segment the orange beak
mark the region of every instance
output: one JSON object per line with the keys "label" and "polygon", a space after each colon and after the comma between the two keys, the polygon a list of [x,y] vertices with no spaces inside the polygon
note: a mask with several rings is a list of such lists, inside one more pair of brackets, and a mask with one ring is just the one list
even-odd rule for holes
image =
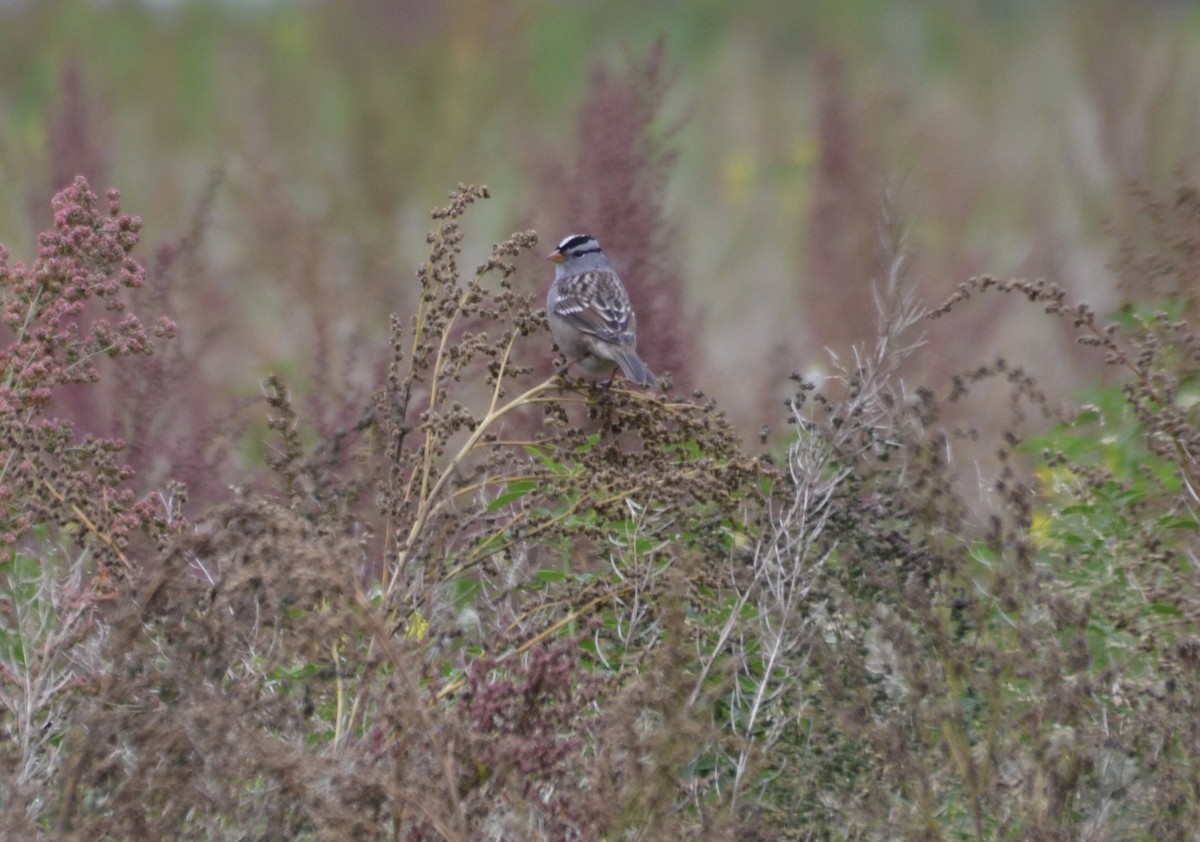
{"label": "orange beak", "polygon": [[559,250],[557,249],[546,256],[546,259],[557,264],[565,261],[565,255]]}

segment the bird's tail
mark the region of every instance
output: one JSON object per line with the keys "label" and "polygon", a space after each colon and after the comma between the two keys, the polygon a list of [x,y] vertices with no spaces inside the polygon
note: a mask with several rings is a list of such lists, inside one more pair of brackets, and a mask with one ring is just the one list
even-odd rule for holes
{"label": "bird's tail", "polygon": [[617,361],[626,377],[633,382],[641,386],[653,388],[657,383],[656,377],[634,351],[622,351],[617,352]]}

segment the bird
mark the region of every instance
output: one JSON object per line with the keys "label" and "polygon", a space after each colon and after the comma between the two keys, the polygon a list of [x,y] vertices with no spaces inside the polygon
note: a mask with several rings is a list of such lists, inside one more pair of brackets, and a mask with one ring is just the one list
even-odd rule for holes
{"label": "bird", "polygon": [[562,375],[573,363],[592,375],[610,374],[606,384],[610,386],[618,366],[630,381],[644,387],[654,387],[658,380],[636,352],[636,318],[626,289],[595,237],[587,234],[572,234],[563,239],[546,258],[556,264],[556,276],[547,294],[546,313],[557,346],[567,359],[557,373]]}

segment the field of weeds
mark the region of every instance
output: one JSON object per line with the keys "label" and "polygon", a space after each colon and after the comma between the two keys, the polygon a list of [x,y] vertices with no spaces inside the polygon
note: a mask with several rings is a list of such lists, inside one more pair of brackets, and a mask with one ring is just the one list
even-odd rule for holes
{"label": "field of weeds", "polygon": [[[0,835],[6,839],[1013,839],[1191,839],[1200,819],[1200,577],[1198,573],[1200,301],[1200,14],[1184,3],[1099,3],[1086,17],[1067,4],[844,1],[836,4],[434,3],[341,2],[0,4]],[[602,240],[637,307],[640,354],[662,378],[653,390],[562,374],[543,308],[554,244],[583,229]]]}

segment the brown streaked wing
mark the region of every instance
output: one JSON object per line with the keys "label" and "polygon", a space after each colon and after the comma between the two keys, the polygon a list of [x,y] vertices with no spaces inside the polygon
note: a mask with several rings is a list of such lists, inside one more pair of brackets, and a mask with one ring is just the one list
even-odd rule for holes
{"label": "brown streaked wing", "polygon": [[622,346],[633,345],[636,323],[628,295],[618,277],[610,272],[591,271],[564,278],[559,283],[559,296],[555,309],[557,315],[570,322],[580,330],[611,344]]}

